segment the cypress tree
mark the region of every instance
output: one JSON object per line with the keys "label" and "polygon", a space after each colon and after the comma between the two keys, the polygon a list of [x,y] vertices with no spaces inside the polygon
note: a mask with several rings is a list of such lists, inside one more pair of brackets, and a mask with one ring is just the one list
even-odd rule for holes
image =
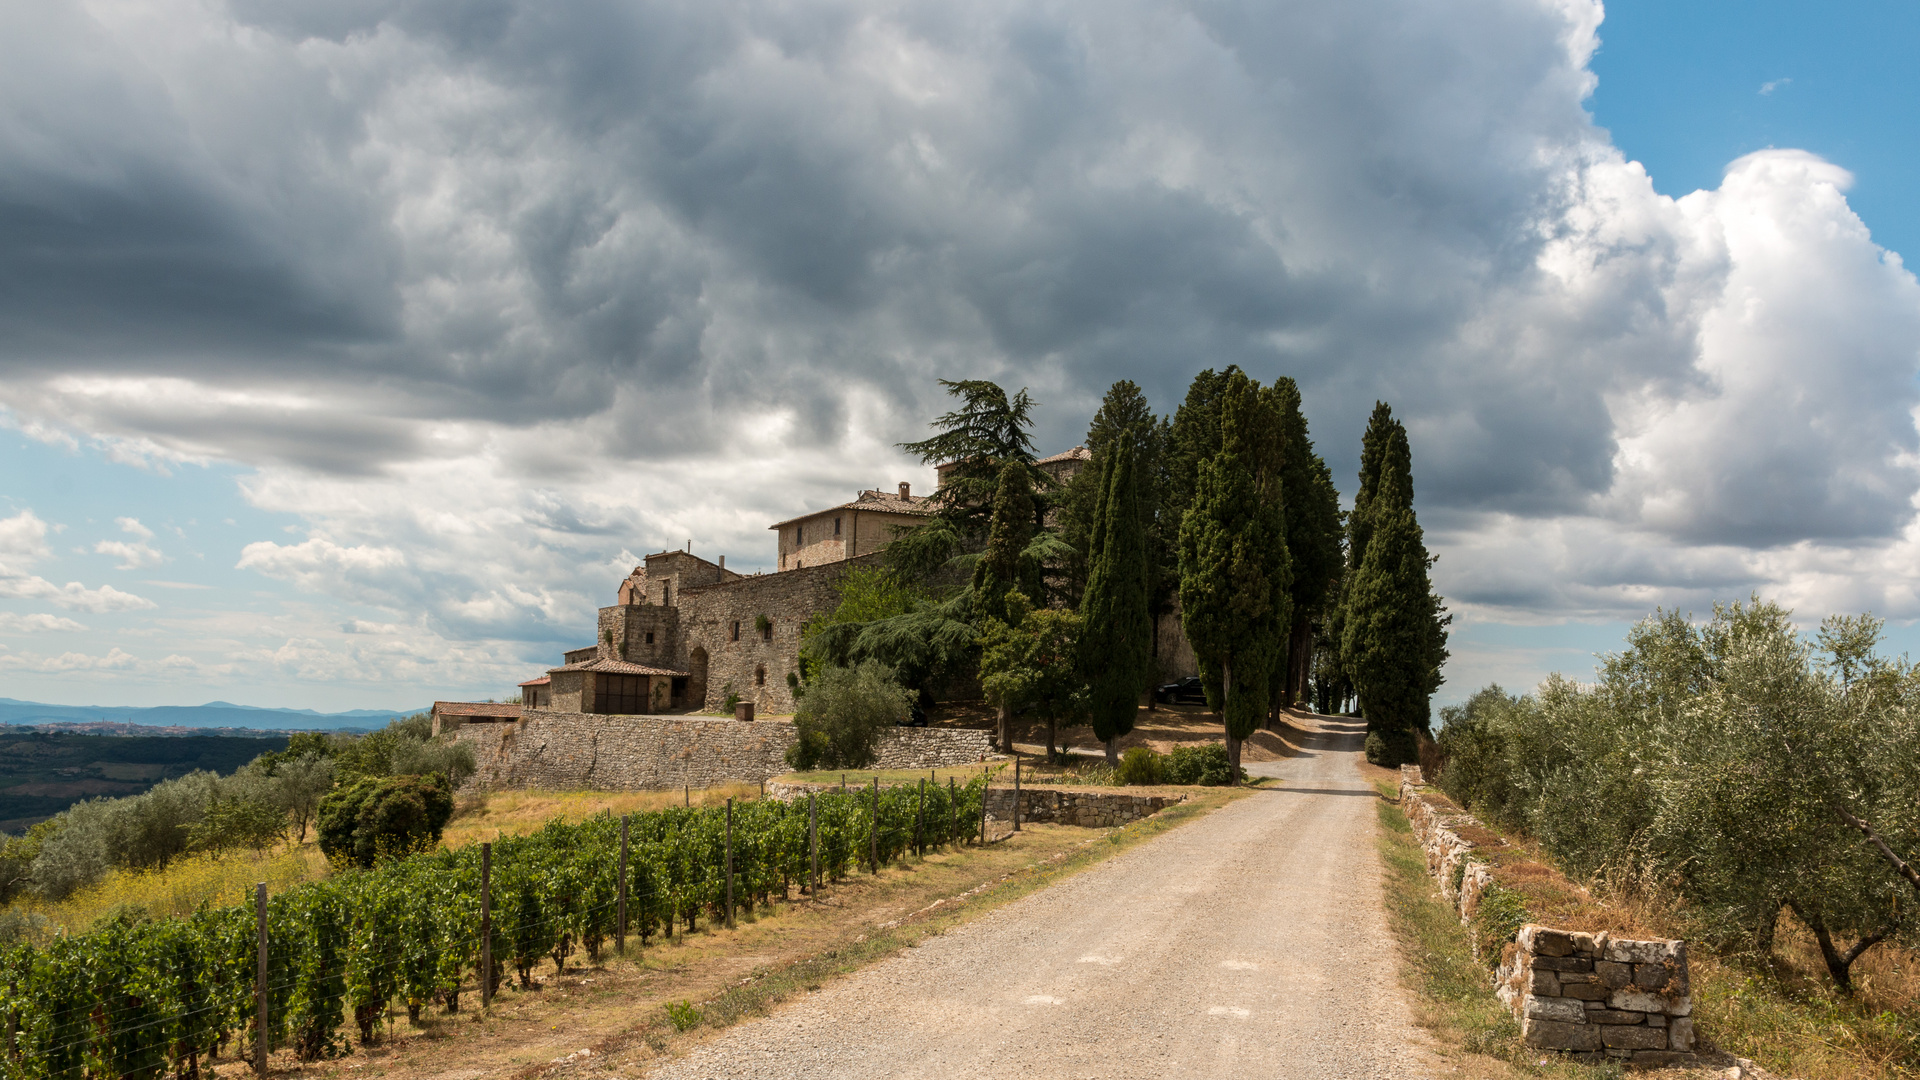
{"label": "cypress tree", "polygon": [[1288,636],[1287,661],[1280,674],[1277,704],[1282,707],[1308,699],[1314,647],[1314,622],[1327,608],[1342,571],[1342,525],[1338,494],[1325,461],[1315,454],[1295,381],[1282,377],[1274,385],[1280,422],[1283,457],[1281,467],[1287,534],[1287,546],[1292,572],[1292,621]]}
{"label": "cypress tree", "polygon": [[[1404,429],[1379,405],[1374,418],[1384,418],[1370,455],[1363,450],[1363,486],[1368,463],[1374,467],[1368,501],[1354,512],[1356,542],[1365,551],[1348,582],[1340,649],[1369,728],[1368,755],[1377,764],[1398,765],[1416,756],[1416,731],[1430,730],[1430,697],[1441,683],[1449,618],[1432,588],[1428,571],[1432,563],[1413,506],[1410,452]],[[1376,437],[1375,427],[1370,425],[1368,437]]]}
{"label": "cypress tree", "polygon": [[1103,470],[1106,492],[1101,501],[1104,524],[1094,530],[1099,546],[1094,556],[1082,610],[1081,661],[1087,684],[1093,732],[1105,745],[1109,763],[1117,764],[1117,740],[1132,730],[1141,694],[1150,676],[1152,626],[1148,606],[1146,534],[1141,522],[1133,437],[1129,432],[1107,448]]}
{"label": "cypress tree", "polygon": [[1006,621],[1005,597],[1008,591],[1027,584],[1026,595],[1041,595],[1032,581],[1023,581],[1021,557],[1035,531],[1034,503],[1027,464],[1017,460],[1007,460],[1000,470],[993,500],[986,546],[975,569],[973,584],[977,619],[996,618]]}
{"label": "cypress tree", "polygon": [[1291,576],[1286,544],[1273,395],[1234,370],[1223,395],[1221,450],[1198,468],[1193,499],[1181,527],[1181,598],[1183,625],[1199,660],[1210,703],[1222,712],[1230,761],[1238,769],[1241,744],[1267,717],[1273,667],[1279,661],[1285,632],[1291,621]]}

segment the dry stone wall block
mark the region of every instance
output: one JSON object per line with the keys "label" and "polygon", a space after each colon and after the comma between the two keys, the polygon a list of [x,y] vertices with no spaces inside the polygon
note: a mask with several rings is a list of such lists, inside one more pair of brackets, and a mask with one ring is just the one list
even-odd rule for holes
{"label": "dry stone wall block", "polygon": [[[1495,972],[1496,992],[1521,1020],[1524,1039],[1529,1047],[1595,1054],[1637,1065],[1692,1065],[1695,1040],[1684,942],[1613,939],[1609,934],[1577,932],[1530,924],[1520,930]],[[1401,802],[1442,891],[1465,922],[1471,918],[1493,877],[1490,866],[1473,858],[1475,847],[1457,831],[1475,820],[1421,789],[1416,768],[1402,769]]]}

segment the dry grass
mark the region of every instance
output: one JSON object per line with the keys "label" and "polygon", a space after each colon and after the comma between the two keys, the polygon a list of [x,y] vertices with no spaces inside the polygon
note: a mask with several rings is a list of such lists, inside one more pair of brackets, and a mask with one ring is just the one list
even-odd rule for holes
{"label": "dry grass", "polygon": [[65,929],[69,934],[83,932],[102,917],[125,911],[156,917],[188,915],[203,904],[229,904],[245,901],[257,882],[265,882],[273,893],[328,875],[327,862],[313,845],[309,844],[259,854],[197,855],[178,859],[161,869],[141,872],[117,871],[61,902],[17,901],[11,910],[41,915],[49,921],[46,930]]}

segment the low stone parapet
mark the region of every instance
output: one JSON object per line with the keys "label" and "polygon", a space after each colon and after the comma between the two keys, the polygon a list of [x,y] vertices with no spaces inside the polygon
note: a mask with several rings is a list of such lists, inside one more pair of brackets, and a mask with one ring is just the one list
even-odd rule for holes
{"label": "low stone parapet", "polygon": [[[1054,823],[1093,828],[1113,827],[1144,818],[1185,800],[1186,796],[1135,795],[1108,791],[1068,788],[1024,787],[1018,792],[1020,819],[1022,823]],[[1011,824],[1014,807],[1015,791],[1010,787],[992,787],[987,792],[986,809],[988,820]]]}
{"label": "low stone parapet", "polygon": [[1562,931],[1530,924],[1520,930],[1512,958],[1502,966],[1502,995],[1521,1020],[1523,1039],[1529,1047],[1599,1054],[1643,1065],[1676,1065],[1693,1063],[1694,1035],[1685,942],[1680,941],[1611,939],[1605,932],[1593,934]]}
{"label": "low stone parapet", "polygon": [[[1695,1062],[1692,1011],[1685,942],[1674,940],[1632,940],[1526,924],[1499,957],[1481,957],[1499,964],[1494,974],[1496,992],[1521,1021],[1524,1042],[1530,1047],[1593,1055],[1644,1065],[1683,1065]],[[1472,816],[1426,788],[1418,766],[1402,767],[1400,803],[1443,895],[1456,910],[1463,924],[1470,924],[1486,891],[1497,881],[1487,848],[1506,844]]]}

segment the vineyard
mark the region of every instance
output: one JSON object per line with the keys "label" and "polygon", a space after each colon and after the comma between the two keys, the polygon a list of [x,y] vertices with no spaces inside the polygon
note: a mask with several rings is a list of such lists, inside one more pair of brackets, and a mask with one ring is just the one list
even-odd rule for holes
{"label": "vineyard", "polygon": [[256,1015],[265,997],[267,1048],[289,1048],[304,1061],[344,1052],[349,1036],[372,1045],[401,1006],[414,1021],[428,1008],[453,1013],[513,977],[525,988],[542,962],[561,970],[574,955],[592,962],[630,935],[645,942],[801,891],[926,849],[965,842],[981,829],[984,778],[961,788],[926,784],[830,792],[790,803],[772,800],[550,823],[538,832],[481,846],[396,858],[367,871],[347,870],[267,899],[265,907],[265,979],[259,978],[259,920],[253,903],[204,908],[188,918],[155,921],[116,920],[41,948],[21,946],[0,960],[8,1038],[0,1079],[197,1076],[203,1060],[258,1045]]}

